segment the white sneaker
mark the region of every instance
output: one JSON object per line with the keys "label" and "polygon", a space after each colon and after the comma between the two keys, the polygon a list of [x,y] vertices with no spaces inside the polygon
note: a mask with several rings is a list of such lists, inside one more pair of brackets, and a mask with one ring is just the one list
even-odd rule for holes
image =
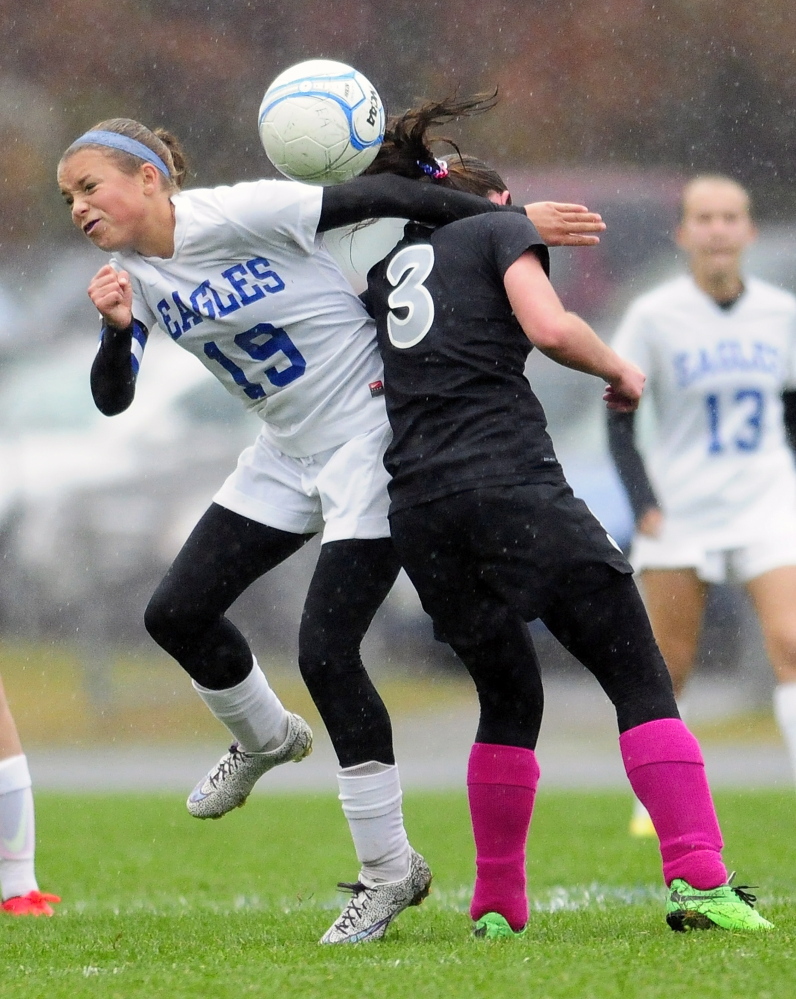
{"label": "white sneaker", "polygon": [[355,943],[371,941],[383,937],[391,921],[407,907],[421,904],[429,893],[432,875],[423,857],[412,849],[409,873],[402,880],[368,887],[361,883],[339,883],[337,887],[352,892],[352,897],[339,916],[319,941],[322,944]]}
{"label": "white sneaker", "polygon": [[307,723],[299,715],[288,713],[288,729],[286,739],[280,747],[272,751],[252,753],[242,750],[237,742],[233,743],[229,750],[214,767],[194,788],[187,800],[187,808],[192,816],[203,819],[221,817],[231,810],[244,805],[256,782],[264,774],[276,766],[290,761],[299,762],[311,753],[312,747],[312,733]]}

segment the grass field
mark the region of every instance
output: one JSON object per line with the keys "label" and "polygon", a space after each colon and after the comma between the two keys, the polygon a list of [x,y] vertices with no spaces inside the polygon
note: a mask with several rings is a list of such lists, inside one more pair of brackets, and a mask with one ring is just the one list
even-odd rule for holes
{"label": "grass field", "polygon": [[682,996],[780,999],[796,994],[796,836],[796,797],[790,792],[726,792],[716,796],[727,844],[725,860],[739,871],[739,882],[757,884],[760,910],[777,924],[775,933],[756,936],[723,933],[673,934],[664,924],[657,844],[627,839],[627,795],[540,792],[529,849],[529,881],[533,912],[529,932],[521,939],[492,942],[472,940],[467,910],[472,873],[472,854],[464,794],[407,794],[405,812],[414,843],[427,857],[436,875],[431,896],[422,907],[404,912],[382,942],[355,947],[319,947],[316,942],[343,904],[334,882],[355,879],[357,869],[334,796],[259,796],[222,822],[196,822],[174,796],[139,797],[38,794],[39,876],[43,889],[57,891],[65,898],[54,919],[5,919],[0,922],[0,996],[24,999],[106,997],[125,999],[266,996],[281,999],[355,999],[359,997],[532,997],[536,999],[622,999]]}

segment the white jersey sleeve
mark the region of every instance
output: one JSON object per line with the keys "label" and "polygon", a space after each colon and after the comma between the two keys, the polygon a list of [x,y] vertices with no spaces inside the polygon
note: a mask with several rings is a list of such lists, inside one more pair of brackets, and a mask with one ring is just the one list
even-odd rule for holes
{"label": "white jersey sleeve", "polygon": [[292,243],[308,255],[316,250],[316,238],[322,203],[322,188],[290,181],[260,180],[227,187],[214,188],[207,192],[209,199],[216,201],[226,223],[240,232],[271,241],[279,237],[286,243]]}
{"label": "white jersey sleeve", "polygon": [[178,344],[195,355],[248,409],[262,418],[267,439],[287,455],[304,456],[320,452],[385,422],[382,371],[371,320],[317,233],[323,189],[287,181],[258,181],[227,187],[189,190],[174,196],[175,216],[174,251],[170,258],[144,257],[135,253],[118,253],[114,264],[130,272],[133,284],[135,318],[148,326],[154,321]]}
{"label": "white jersey sleeve", "polygon": [[651,347],[646,335],[648,331],[648,325],[646,321],[647,311],[644,300],[640,299],[630,305],[622,320],[611,345],[619,355],[637,365],[649,377],[653,361]]}

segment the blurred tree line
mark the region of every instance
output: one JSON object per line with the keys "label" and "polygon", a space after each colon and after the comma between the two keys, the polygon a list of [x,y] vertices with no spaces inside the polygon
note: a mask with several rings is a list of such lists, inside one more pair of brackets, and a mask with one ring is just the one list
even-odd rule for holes
{"label": "blurred tree line", "polygon": [[422,97],[500,89],[501,102],[491,114],[467,124],[467,148],[501,166],[670,167],[680,171],[719,170],[730,173],[764,196],[759,207],[764,218],[796,211],[796,164],[792,152],[796,130],[796,20],[790,0],[505,0],[476,4],[463,0],[141,0],[53,0],[37,5],[0,0],[2,39],[0,126],[0,198],[4,250],[65,238],[70,225],[54,184],[55,165],[64,146],[103,117],[127,116],[171,129],[183,139],[194,166],[193,184],[209,184],[273,174],[256,137],[256,114],[264,88],[278,72],[300,59],[323,56],[350,62],[372,79],[392,113]]}

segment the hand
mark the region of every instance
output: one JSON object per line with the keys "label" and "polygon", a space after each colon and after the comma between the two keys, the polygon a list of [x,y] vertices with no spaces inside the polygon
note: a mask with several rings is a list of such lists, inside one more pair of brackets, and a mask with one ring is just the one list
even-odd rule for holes
{"label": "hand", "polygon": [[599,214],[591,212],[583,205],[549,202],[531,203],[524,206],[527,217],[532,221],[545,243],[550,246],[589,246],[598,244],[600,240],[596,234],[604,231],[606,227]]}
{"label": "hand", "polygon": [[646,376],[638,367],[631,363],[623,360],[616,376],[611,379],[605,390],[603,397],[608,409],[620,412],[634,412],[638,407],[646,380]]}
{"label": "hand", "polygon": [[109,265],[104,265],[92,279],[88,288],[89,297],[108,325],[121,329],[129,327],[132,321],[132,289],[129,276],[126,271],[117,271]]}
{"label": "hand", "polygon": [[664,516],[660,509],[653,507],[646,510],[636,523],[636,530],[641,534],[651,537],[659,537],[663,528]]}

